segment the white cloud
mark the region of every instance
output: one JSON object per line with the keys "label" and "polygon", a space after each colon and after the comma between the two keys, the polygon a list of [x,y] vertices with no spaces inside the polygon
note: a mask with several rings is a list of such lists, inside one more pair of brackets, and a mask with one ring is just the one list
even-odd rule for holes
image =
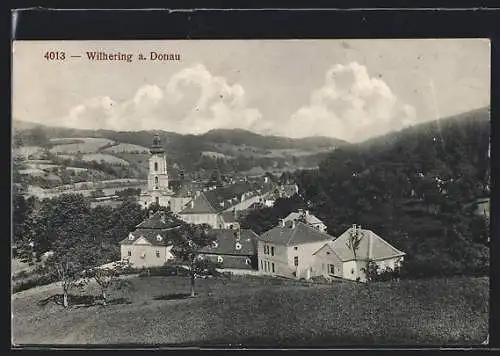
{"label": "white cloud", "polygon": [[183,69],[170,77],[167,83],[155,85],[149,84],[140,87],[131,98],[122,102],[116,102],[107,96],[90,99],[72,108],[64,120],[57,120],[71,127],[97,129],[101,128],[119,130],[147,130],[154,129],[196,134],[219,128],[240,128],[262,133],[270,133],[295,137],[302,137],[319,135],[335,137],[355,142],[411,124],[415,121],[415,108],[400,102],[383,80],[369,76],[366,67],[353,62],[347,65],[334,65],[326,74],[324,86],[311,93],[309,105],[300,108],[286,120],[265,119],[259,110],[248,106],[246,93],[242,85],[228,83],[226,78],[215,76],[204,66],[200,64]]}
{"label": "white cloud", "polygon": [[202,133],[214,128],[240,128],[258,131],[267,127],[259,110],[247,107],[246,96],[243,87],[237,84],[232,85],[228,84],[225,78],[213,76],[204,66],[200,64],[182,70],[172,76],[164,86],[154,85],[145,85],[139,88],[131,99],[118,104],[108,97],[94,98],[72,108],[66,119],[62,120],[67,126],[83,128],[103,128],[119,130],[161,129],[184,133]]}
{"label": "white cloud", "polygon": [[295,112],[285,126],[287,135],[294,137],[312,136],[316,135],[336,137],[354,142],[358,142],[375,135],[383,134],[391,130],[399,129],[414,122],[416,118],[415,108],[400,102],[383,80],[376,78],[370,77],[366,67],[354,62],[347,65],[334,65],[326,74],[324,86],[312,93],[309,105],[302,107]]}

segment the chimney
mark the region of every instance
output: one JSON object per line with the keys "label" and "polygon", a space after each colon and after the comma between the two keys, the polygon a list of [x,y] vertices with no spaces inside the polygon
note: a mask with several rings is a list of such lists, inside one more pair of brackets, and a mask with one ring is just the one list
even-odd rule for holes
{"label": "chimney", "polygon": [[194,208],[194,200],[191,200],[190,203],[191,210],[192,209]]}
{"label": "chimney", "polygon": [[306,210],[305,213],[306,216],[309,216],[309,210]]}
{"label": "chimney", "polygon": [[279,225],[282,227],[285,227],[285,223],[284,219],[280,219],[279,221]]}

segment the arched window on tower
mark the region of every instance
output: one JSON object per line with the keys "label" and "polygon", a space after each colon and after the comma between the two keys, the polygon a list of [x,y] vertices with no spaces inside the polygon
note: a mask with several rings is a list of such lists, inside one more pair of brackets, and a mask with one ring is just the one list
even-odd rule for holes
{"label": "arched window on tower", "polygon": [[158,163],[156,162],[154,162],[154,171],[157,172],[158,170]]}
{"label": "arched window on tower", "polygon": [[158,189],[158,185],[159,181],[157,176],[155,176],[154,181],[155,181],[155,185],[156,189]]}

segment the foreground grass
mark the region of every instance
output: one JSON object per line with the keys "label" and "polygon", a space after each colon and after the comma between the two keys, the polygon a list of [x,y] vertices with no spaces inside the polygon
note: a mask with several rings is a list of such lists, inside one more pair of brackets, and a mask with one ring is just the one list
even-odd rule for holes
{"label": "foreground grass", "polygon": [[[13,344],[165,344],[210,346],[218,345],[265,346],[297,347],[302,346],[379,345],[479,345],[488,334],[488,294],[489,286],[487,278],[461,278],[377,283],[369,286],[352,283],[338,283],[331,285],[309,285],[280,280],[272,280],[256,277],[198,280],[197,285],[198,296],[194,298],[182,298],[189,290],[189,280],[181,277],[157,277],[141,278],[130,278],[134,289],[127,292],[114,292],[111,298],[117,302],[106,307],[99,305],[75,306],[67,310],[54,303],[40,305],[41,301],[60,291],[48,288],[23,292],[13,295]],[[94,286],[89,286],[84,294],[98,294]]]}

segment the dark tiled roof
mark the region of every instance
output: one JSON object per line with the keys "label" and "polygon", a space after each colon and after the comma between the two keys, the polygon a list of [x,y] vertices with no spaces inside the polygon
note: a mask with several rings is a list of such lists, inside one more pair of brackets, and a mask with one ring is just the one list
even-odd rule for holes
{"label": "dark tiled roof", "polygon": [[271,191],[273,187],[272,184],[258,184],[246,182],[241,182],[218,188],[201,192],[199,196],[194,199],[194,207],[191,207],[189,203],[187,207],[180,212],[181,214],[198,213],[217,213],[228,209],[240,202],[242,195],[248,193],[249,197],[265,193]]}
{"label": "dark tiled roof", "polygon": [[301,222],[297,222],[293,228],[291,224],[287,224],[286,227],[280,226],[275,227],[262,234],[259,238],[262,241],[286,246],[323,241],[331,241],[335,238],[312,227]]}
{"label": "dark tiled roof", "polygon": [[[175,243],[180,236],[175,232],[176,227],[168,229],[137,229],[130,233],[129,236],[121,241],[120,244],[125,245],[131,245],[135,243],[139,239],[142,237],[154,246],[167,246],[171,245]],[[158,240],[158,234],[161,238],[161,240]]]}
{"label": "dark tiled roof", "polygon": [[135,227],[141,229],[167,229],[172,227],[177,226],[175,220],[167,214],[165,216],[162,212],[158,211],[150,217],[145,220]]}
{"label": "dark tiled roof", "polygon": [[[201,249],[200,253],[206,254],[225,255],[227,254],[232,255],[238,255],[249,256],[257,254],[257,241],[258,235],[250,229],[243,229],[239,230],[240,234],[239,242],[236,237],[238,230],[228,230],[212,230],[216,235],[217,244],[207,246]],[[237,249],[237,242],[241,245],[241,249]]]}
{"label": "dark tiled roof", "polygon": [[[222,256],[223,262],[219,265],[221,265],[221,268],[234,269],[239,269],[252,270],[252,268],[251,264],[247,264],[247,259],[249,259],[249,257],[245,256],[236,256],[224,255],[220,255],[221,258]],[[215,263],[218,263],[218,255],[211,255],[206,257]]]}
{"label": "dark tiled roof", "polygon": [[204,193],[199,193],[201,194],[196,197],[195,197],[193,201],[193,205],[191,205],[191,202],[187,204],[185,208],[178,213],[180,214],[192,214],[213,213],[217,213],[218,211],[212,205],[208,200]]}
{"label": "dark tiled roof", "polygon": [[[150,243],[155,246],[167,246],[172,244],[180,236],[174,232],[179,226],[172,217],[159,211],[154,214],[149,218],[140,223],[133,232],[130,233],[129,236],[122,240],[119,244],[130,245],[135,243],[139,238],[143,237]],[[161,240],[157,240],[158,235],[161,235]]]}

